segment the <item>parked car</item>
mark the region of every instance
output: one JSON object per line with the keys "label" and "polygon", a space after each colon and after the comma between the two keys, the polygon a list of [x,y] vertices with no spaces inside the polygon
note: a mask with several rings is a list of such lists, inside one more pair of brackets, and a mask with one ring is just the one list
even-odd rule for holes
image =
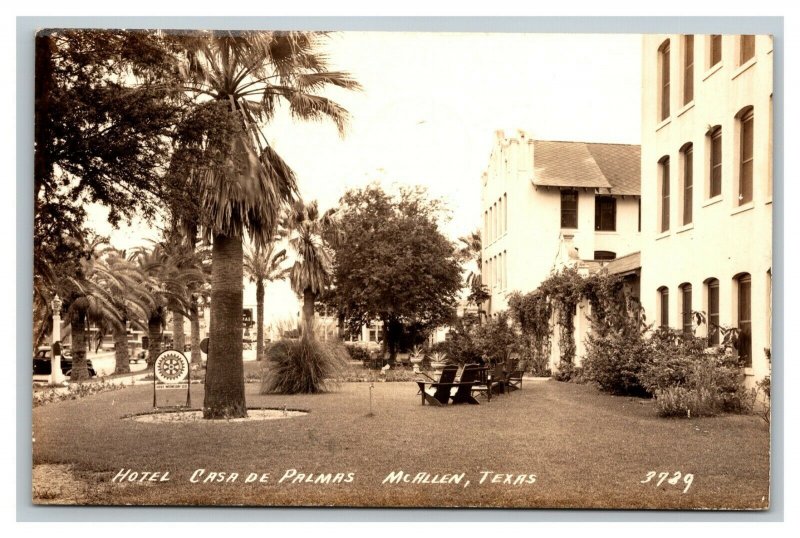
{"label": "parked car", "polygon": [[[52,370],[52,349],[48,346],[39,347],[33,357],[33,375],[50,375]],[[70,376],[73,364],[72,356],[61,355],[61,367],[62,373],[66,376]],[[87,360],[87,366],[90,377],[95,377],[97,374],[93,367],[91,360]]]}
{"label": "parked car", "polygon": [[145,349],[143,349],[136,354],[134,355],[130,355],[129,362],[137,363],[140,361],[146,361],[149,355],[149,351]]}

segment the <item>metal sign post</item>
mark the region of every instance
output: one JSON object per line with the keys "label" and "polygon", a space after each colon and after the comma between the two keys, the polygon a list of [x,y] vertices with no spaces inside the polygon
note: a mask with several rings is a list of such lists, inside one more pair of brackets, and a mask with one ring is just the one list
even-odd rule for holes
{"label": "metal sign post", "polygon": [[191,407],[191,397],[190,393],[191,377],[191,373],[190,362],[183,353],[177,350],[167,350],[158,355],[154,363],[154,380],[153,407],[158,409],[157,402],[157,390],[175,390],[186,389],[186,402],[185,406],[173,406],[176,407]]}

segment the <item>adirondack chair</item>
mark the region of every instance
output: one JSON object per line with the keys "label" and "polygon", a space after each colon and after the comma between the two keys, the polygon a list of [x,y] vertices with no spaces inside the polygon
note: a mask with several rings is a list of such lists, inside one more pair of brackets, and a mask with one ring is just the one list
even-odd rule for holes
{"label": "adirondack chair", "polygon": [[464,403],[473,404],[480,404],[472,395],[472,387],[479,382],[481,367],[473,364],[465,366],[457,383],[454,384],[454,390],[451,391],[451,399],[453,404],[460,404]]}
{"label": "adirondack chair", "polygon": [[448,404],[458,369],[456,365],[448,365],[442,371],[438,380],[434,380],[426,374],[422,374],[429,379],[416,381],[422,398],[422,406],[427,402],[431,405],[440,406]]}
{"label": "adirondack chair", "polygon": [[497,363],[491,371],[486,367],[480,367],[479,382],[472,387],[472,392],[484,395],[487,399],[487,401],[491,401],[492,393],[504,393],[505,381],[506,376],[504,372],[504,368],[502,363]]}

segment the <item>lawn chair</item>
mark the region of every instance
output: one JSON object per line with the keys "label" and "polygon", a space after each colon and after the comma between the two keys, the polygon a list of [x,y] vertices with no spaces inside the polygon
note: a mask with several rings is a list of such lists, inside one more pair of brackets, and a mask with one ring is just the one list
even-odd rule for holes
{"label": "lawn chair", "polygon": [[505,379],[505,375],[502,363],[497,363],[491,373],[487,367],[481,367],[480,370],[479,380],[477,384],[473,385],[472,392],[484,395],[487,399],[487,401],[491,401],[492,393],[504,393]]}
{"label": "lawn chair", "polygon": [[464,366],[458,382],[453,384],[453,389],[450,397],[453,404],[459,404],[466,403],[476,405],[480,403],[472,396],[472,387],[479,382],[480,378],[481,366],[474,364]]}
{"label": "lawn chair", "polygon": [[508,392],[515,390],[520,390],[522,383],[524,371],[519,369],[509,372],[505,380],[506,387]]}
{"label": "lawn chair", "polygon": [[458,371],[458,367],[454,365],[447,365],[442,371],[438,380],[435,380],[426,374],[421,374],[429,379],[416,381],[422,398],[422,406],[427,401],[430,405],[441,406],[447,404],[450,398],[451,391],[455,384],[455,378]]}

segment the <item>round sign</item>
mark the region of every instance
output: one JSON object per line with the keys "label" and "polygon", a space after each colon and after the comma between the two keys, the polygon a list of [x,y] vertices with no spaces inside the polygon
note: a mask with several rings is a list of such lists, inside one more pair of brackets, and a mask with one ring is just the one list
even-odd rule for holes
{"label": "round sign", "polygon": [[200,349],[204,354],[208,354],[209,339],[205,337],[200,343]]}
{"label": "round sign", "polygon": [[166,350],[159,355],[155,362],[155,375],[158,380],[163,383],[170,384],[179,383],[185,381],[189,372],[189,361],[182,353],[176,350]]}

